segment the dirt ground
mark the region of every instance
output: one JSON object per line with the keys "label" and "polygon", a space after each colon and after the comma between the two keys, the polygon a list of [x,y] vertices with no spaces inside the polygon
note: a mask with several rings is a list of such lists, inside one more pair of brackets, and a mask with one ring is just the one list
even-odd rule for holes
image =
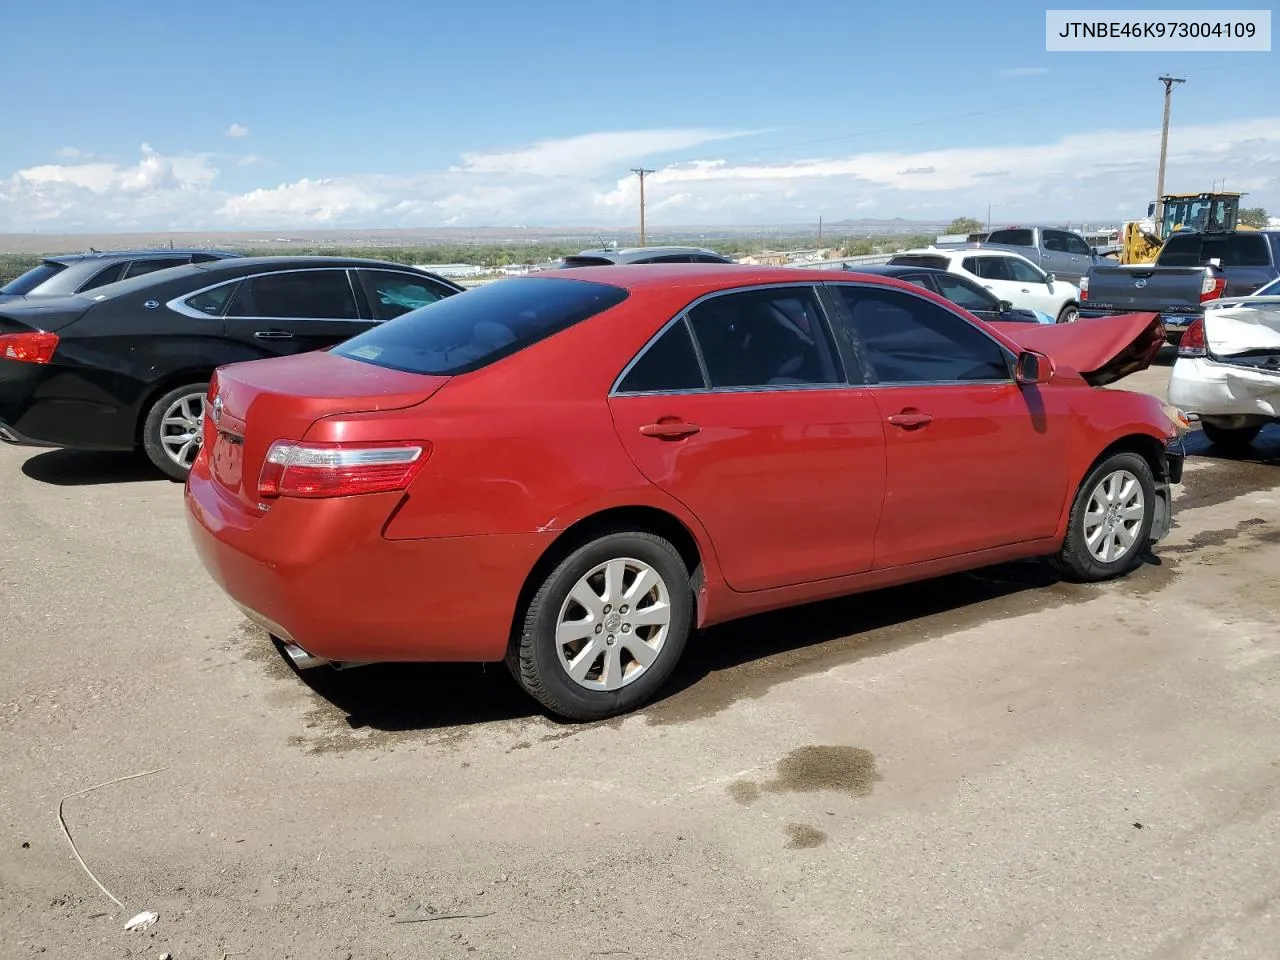
{"label": "dirt ground", "polygon": [[[0,448],[0,951],[4,957],[345,958],[955,958],[1275,958],[1280,937],[1280,629],[1280,430],[1270,429],[1250,459],[1225,460],[1194,437],[1172,537],[1128,580],[1095,588],[1058,584],[1039,564],[1019,564],[735,623],[696,639],[668,698],[622,721],[582,726],[549,721],[494,667],[372,667],[301,683],[206,577],[188,546],[179,489],[128,457]],[[66,801],[65,818],[83,857],[124,909],[98,891],[75,863],[56,816],[60,798],[105,780],[161,769]],[[144,908],[161,915],[147,932],[124,933],[123,920]],[[1169,370],[1157,366],[1128,385],[1159,393]]]}

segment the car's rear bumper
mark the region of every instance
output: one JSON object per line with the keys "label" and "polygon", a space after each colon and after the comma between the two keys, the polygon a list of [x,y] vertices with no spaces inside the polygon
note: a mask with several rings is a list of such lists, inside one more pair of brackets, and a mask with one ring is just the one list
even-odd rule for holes
{"label": "car's rear bumper", "polygon": [[403,495],[379,494],[329,499],[279,499],[266,512],[247,508],[216,485],[199,462],[188,480],[186,499],[189,528],[197,553],[207,570],[245,614],[281,640],[329,661],[497,661],[504,657],[517,604],[527,576],[555,534],[500,535],[389,541],[381,533]]}
{"label": "car's rear bumper", "polygon": [[123,378],[110,376],[112,390],[95,381],[93,372],[54,364],[37,364],[0,359],[0,439],[25,445],[102,450],[129,450],[135,447],[137,415],[132,396],[123,400],[118,394]]}
{"label": "car's rear bumper", "polygon": [[1205,357],[1179,357],[1172,370],[1168,390],[1168,401],[1185,412],[1209,417],[1220,416],[1280,417],[1280,373],[1215,361]]}

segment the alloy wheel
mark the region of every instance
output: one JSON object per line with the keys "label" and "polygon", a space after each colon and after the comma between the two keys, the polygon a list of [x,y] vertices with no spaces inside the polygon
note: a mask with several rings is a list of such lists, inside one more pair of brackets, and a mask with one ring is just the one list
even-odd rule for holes
{"label": "alloy wheel", "polygon": [[165,411],[161,421],[160,436],[161,445],[171,460],[188,471],[199,453],[202,444],[205,398],[203,392],[179,397]]}
{"label": "alloy wheel", "polygon": [[1145,515],[1145,497],[1142,486],[1137,477],[1128,470],[1117,470],[1102,477],[1092,492],[1084,516],[1085,545],[1095,560],[1110,564],[1124,559],[1135,548]]}
{"label": "alloy wheel", "polygon": [[578,580],[562,604],[556,623],[555,646],[563,669],[576,684],[593,691],[615,691],[635,681],[657,660],[668,637],[672,616],[671,600],[667,584],[652,565],[633,558],[615,558],[593,568]]}

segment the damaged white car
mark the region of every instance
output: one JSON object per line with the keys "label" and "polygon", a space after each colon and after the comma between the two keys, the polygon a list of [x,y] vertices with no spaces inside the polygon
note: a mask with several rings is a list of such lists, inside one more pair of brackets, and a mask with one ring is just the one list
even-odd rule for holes
{"label": "damaged white car", "polygon": [[1280,278],[1246,297],[1207,302],[1203,317],[1195,320],[1184,334],[1171,375],[1168,393],[1169,402],[1187,413],[1198,416],[1207,439],[1220,447],[1240,449],[1249,445],[1266,424],[1280,420]]}

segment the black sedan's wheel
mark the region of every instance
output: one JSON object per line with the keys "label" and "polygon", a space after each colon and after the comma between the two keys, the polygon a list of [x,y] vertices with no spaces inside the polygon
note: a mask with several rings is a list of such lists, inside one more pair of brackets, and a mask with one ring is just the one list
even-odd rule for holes
{"label": "black sedan's wheel", "polygon": [[1065,578],[1080,582],[1099,582],[1123,575],[1138,566],[1148,545],[1155,514],[1156,498],[1155,480],[1149,463],[1138,454],[1126,452],[1110,456],[1092,470],[1080,487],[1074,500],[1063,546],[1052,562]]}
{"label": "black sedan's wheel", "polygon": [[600,719],[628,712],[650,700],[670,675],[684,649],[693,620],[693,598],[689,574],[679,553],[666,539],[640,531],[609,534],[576,549],[547,576],[524,611],[522,627],[509,652],[507,664],[522,687],[551,712],[575,721]]}
{"label": "black sedan's wheel", "polygon": [[209,383],[195,383],[179,387],[164,394],[149,408],[142,429],[142,445],[147,456],[156,467],[172,479],[180,481],[185,480],[201,448],[203,436],[204,403]]}

